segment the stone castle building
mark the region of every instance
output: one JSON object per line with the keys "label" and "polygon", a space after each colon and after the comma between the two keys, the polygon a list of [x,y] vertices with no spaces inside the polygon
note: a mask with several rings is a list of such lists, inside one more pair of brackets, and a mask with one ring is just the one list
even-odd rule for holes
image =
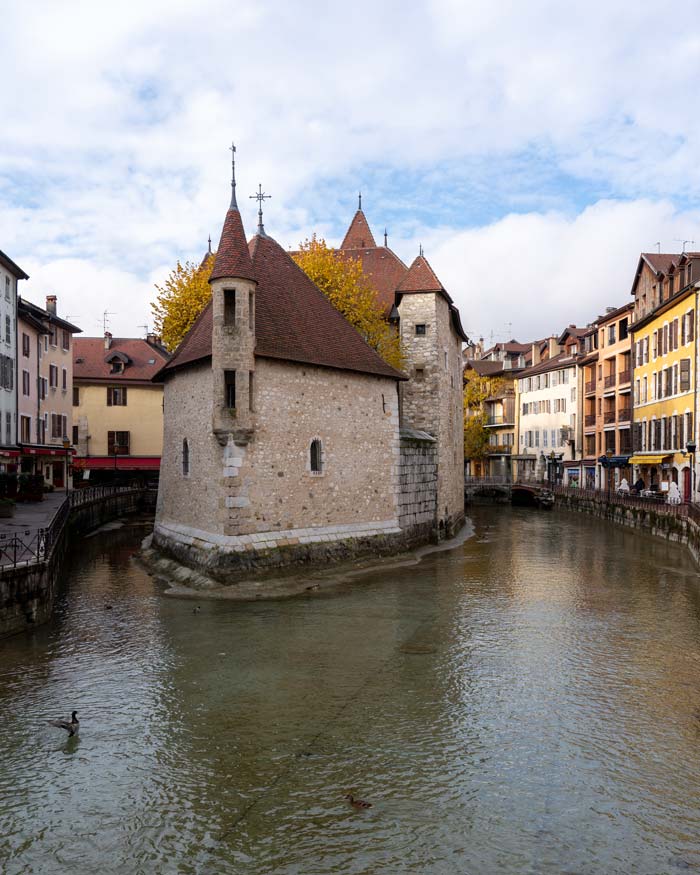
{"label": "stone castle building", "polygon": [[153,546],[159,551],[225,582],[251,570],[312,561],[327,562],[367,553],[386,553],[453,534],[463,523],[461,348],[462,333],[457,311],[422,255],[407,269],[400,261],[401,275],[390,310],[401,331],[408,354],[409,374],[402,374],[386,364],[338,312],[275,240],[265,233],[261,214],[257,233],[248,244],[235,197],[235,180],[210,280],[212,298],[170,360],[155,378],[164,383],[164,444]]}

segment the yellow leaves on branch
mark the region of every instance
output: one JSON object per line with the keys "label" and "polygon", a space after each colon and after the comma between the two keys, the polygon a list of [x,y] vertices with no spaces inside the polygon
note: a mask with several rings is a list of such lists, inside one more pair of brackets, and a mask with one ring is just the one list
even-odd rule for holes
{"label": "yellow leaves on branch", "polygon": [[187,261],[183,266],[179,261],[162,286],[155,285],[158,294],[155,303],[151,304],[157,333],[161,336],[163,343],[170,352],[174,351],[211,297],[211,290],[208,282],[214,263],[214,253],[199,266]]}
{"label": "yellow leaves on branch", "polygon": [[483,459],[487,454],[489,435],[486,425],[486,417],[484,409],[484,402],[491,396],[497,394],[504,388],[505,382],[502,378],[497,378],[480,375],[470,367],[464,372],[464,450],[465,458],[475,460]]}
{"label": "yellow leaves on branch", "polygon": [[400,340],[396,332],[386,320],[375,290],[363,274],[359,260],[342,258],[332,249],[327,246],[323,238],[318,238],[315,234],[300,245],[300,251],[293,256],[295,261],[324,294],[333,305],[355,328],[372,348],[389,364],[400,371],[404,363]]}

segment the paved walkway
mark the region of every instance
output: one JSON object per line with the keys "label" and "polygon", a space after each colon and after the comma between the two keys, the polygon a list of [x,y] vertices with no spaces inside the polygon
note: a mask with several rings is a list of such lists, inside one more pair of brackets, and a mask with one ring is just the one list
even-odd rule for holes
{"label": "paved walkway", "polygon": [[8,537],[15,534],[30,537],[34,535],[39,528],[45,528],[50,525],[57,511],[67,496],[64,491],[50,493],[45,493],[44,500],[40,502],[17,502],[15,506],[15,514],[11,519],[0,518],[0,536]]}

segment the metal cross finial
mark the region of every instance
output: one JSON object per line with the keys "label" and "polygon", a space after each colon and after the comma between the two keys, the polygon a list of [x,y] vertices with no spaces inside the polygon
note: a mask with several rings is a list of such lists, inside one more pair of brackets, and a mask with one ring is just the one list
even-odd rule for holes
{"label": "metal cross finial", "polygon": [[262,208],[264,200],[271,199],[271,195],[266,195],[262,190],[262,185],[259,183],[258,192],[259,193],[249,196],[250,199],[255,199],[259,202],[258,219],[258,234],[262,236],[266,236],[263,224],[263,217]]}
{"label": "metal cross finial", "polygon": [[236,148],[234,143],[232,142],[230,149],[232,153],[232,180],[231,184],[232,188],[232,194],[230,208],[238,210],[236,199],[236,195],[235,166],[235,158]]}
{"label": "metal cross finial", "polygon": [[385,227],[384,234],[384,246],[386,247],[388,246],[387,239],[387,230]]}
{"label": "metal cross finial", "polygon": [[424,254],[422,244],[419,244],[419,257],[422,257]]}
{"label": "metal cross finial", "polygon": [[358,194],[358,211],[362,211],[362,197],[361,190]]}
{"label": "metal cross finial", "polygon": [[208,239],[208,251],[210,255],[212,253],[211,244],[211,237],[209,234]]}

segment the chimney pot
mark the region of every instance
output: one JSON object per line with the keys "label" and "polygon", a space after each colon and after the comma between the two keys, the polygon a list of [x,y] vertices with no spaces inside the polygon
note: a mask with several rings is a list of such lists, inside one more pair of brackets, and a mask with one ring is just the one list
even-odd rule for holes
{"label": "chimney pot", "polygon": [[111,347],[112,335],[110,332],[106,331],[104,335],[104,347],[107,351]]}
{"label": "chimney pot", "polygon": [[57,295],[46,295],[46,311],[52,315],[56,315],[57,311]]}

